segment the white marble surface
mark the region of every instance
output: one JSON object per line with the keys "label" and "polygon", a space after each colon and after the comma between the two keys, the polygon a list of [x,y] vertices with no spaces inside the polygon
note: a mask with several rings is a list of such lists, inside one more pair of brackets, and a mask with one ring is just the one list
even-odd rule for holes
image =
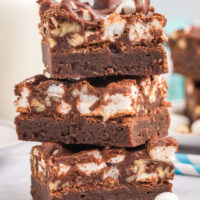
{"label": "white marble surface", "polygon": [[[31,196],[29,195],[30,187],[30,176],[29,155],[31,147],[35,143],[30,143],[26,142],[18,145],[0,150],[0,200],[31,200]],[[174,192],[179,196],[179,200],[200,200],[200,178],[196,177],[176,176],[174,183]]]}

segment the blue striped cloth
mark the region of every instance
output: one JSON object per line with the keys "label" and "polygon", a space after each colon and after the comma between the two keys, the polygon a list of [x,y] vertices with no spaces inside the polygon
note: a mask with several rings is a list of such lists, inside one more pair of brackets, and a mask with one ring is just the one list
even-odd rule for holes
{"label": "blue striped cloth", "polygon": [[175,173],[181,175],[187,175],[196,176],[200,176],[200,156],[198,155],[194,155],[186,154],[176,153],[175,158],[176,156],[176,159],[174,163],[175,165]]}

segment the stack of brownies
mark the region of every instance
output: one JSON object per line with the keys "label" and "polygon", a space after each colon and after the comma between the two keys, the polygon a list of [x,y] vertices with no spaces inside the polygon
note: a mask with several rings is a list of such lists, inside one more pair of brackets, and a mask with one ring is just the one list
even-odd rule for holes
{"label": "stack of brownies", "polygon": [[190,26],[189,26],[184,29],[173,32],[170,37],[169,44],[172,54],[172,58],[174,66],[174,71],[184,76],[185,78],[185,82],[186,104],[186,110],[187,114],[192,122],[198,119],[200,119],[200,26],[196,26],[192,25]]}
{"label": "stack of brownies", "polygon": [[33,147],[31,154],[32,178],[32,187],[31,192],[34,200],[154,200],[156,196],[162,193],[171,191],[171,185],[170,181],[174,176],[174,166],[171,160],[178,146],[176,141],[172,137],[167,138],[170,119],[168,111],[169,104],[166,100],[167,86],[161,74],[168,72],[166,53],[162,45],[166,38],[162,30],[166,23],[165,17],[155,12],[151,6],[149,0],[95,0],[93,7],[88,3],[84,3],[78,0],[63,0],[59,2],[52,0],[39,0],[41,22],[39,26],[43,38],[42,42],[43,58],[46,68],[44,75],[37,75],[16,85],[15,92],[17,99],[15,103],[19,114],[15,120],[18,135],[20,140],[44,142],[43,144]]}

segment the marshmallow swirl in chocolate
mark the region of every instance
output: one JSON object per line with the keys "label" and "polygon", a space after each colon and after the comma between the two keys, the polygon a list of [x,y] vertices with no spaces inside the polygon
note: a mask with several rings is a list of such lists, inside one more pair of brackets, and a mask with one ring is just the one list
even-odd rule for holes
{"label": "marshmallow swirl in chocolate", "polygon": [[71,13],[71,14],[77,18],[82,19],[89,21],[100,21],[101,17],[103,17],[109,14],[114,11],[118,13],[125,14],[131,14],[140,13],[147,14],[150,8],[150,0],[104,0],[100,1],[100,0],[94,0],[94,4],[93,8],[89,3],[84,3],[79,0],[62,0],[60,4],[61,8],[62,8]]}

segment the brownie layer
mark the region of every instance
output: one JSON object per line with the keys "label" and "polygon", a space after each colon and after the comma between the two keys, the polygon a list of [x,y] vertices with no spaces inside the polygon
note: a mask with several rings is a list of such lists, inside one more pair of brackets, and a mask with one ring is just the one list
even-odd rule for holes
{"label": "brownie layer", "polygon": [[127,47],[124,45],[118,46],[114,44],[101,45],[95,46],[95,45],[88,47],[90,48],[76,49],[75,51],[65,52],[57,52],[50,49],[47,42],[43,41],[42,44],[43,56],[43,60],[46,66],[46,70],[49,76],[56,79],[63,79],[67,78],[76,79],[82,79],[90,77],[108,76],[127,75],[133,75],[131,76],[140,75],[157,75],[169,72],[168,71],[168,65],[166,53],[162,46],[141,46]]}
{"label": "brownie layer", "polygon": [[99,118],[83,117],[79,117],[75,118],[69,117],[64,118],[44,117],[37,115],[25,114],[21,114],[15,118],[16,129],[20,140],[30,141],[51,142],[71,144],[88,144],[104,146],[135,147],[144,144],[153,136],[166,136],[168,133],[169,124],[170,120],[168,109],[164,107],[160,107],[151,112],[144,116],[140,117],[126,117],[109,120],[105,122]]}
{"label": "brownie layer", "polygon": [[105,121],[114,118],[128,116],[141,116],[145,115],[159,106],[169,106],[169,104],[166,100],[167,92],[167,87],[163,77],[162,76],[142,77],[138,77],[130,79],[124,79],[121,77],[112,77],[100,79],[90,79],[83,81],[76,82],[64,81],[59,81],[45,78],[45,76],[39,75],[26,80],[15,86],[15,93],[18,97],[15,103],[17,112],[24,113],[37,114],[40,116],[46,116],[53,117],[56,115],[59,117],[71,117],[73,118],[82,116],[100,117]]}
{"label": "brownie layer", "polygon": [[[83,3],[78,0],[67,1],[69,0],[63,0],[59,3],[53,0],[42,0],[38,1],[40,8],[40,19],[41,17],[40,29],[43,39],[49,43],[49,48],[54,49],[54,51],[61,52],[72,51],[76,48],[85,48],[85,47],[93,44],[114,43],[118,46],[124,44],[127,46],[133,46],[139,44],[159,44],[167,40],[162,29],[166,26],[166,20],[164,16],[154,12],[154,9],[150,7],[149,1],[137,2],[139,1],[110,1],[110,5],[104,6],[103,8],[95,5],[93,6],[87,3]],[[101,3],[101,1],[96,1],[97,3]]]}
{"label": "brownie layer", "polygon": [[160,186],[148,187],[148,188],[129,186],[123,186],[114,188],[111,190],[103,190],[99,189],[91,191],[90,190],[84,191],[71,191],[67,193],[64,194],[60,192],[58,193],[49,193],[49,192],[46,187],[42,186],[33,176],[32,179],[31,193],[33,197],[33,200],[86,200],[125,200],[123,199],[130,200],[154,200],[156,196],[162,193],[167,192],[171,192],[172,185],[170,183],[166,183],[165,185]]}
{"label": "brownie layer", "polygon": [[171,49],[172,54],[172,58],[174,67],[174,71],[184,76],[192,79],[198,81],[200,81],[200,27],[195,27],[191,26],[183,30],[180,30],[173,33],[170,37],[169,41],[169,45]]}
{"label": "brownie layer", "polygon": [[174,167],[171,161],[178,147],[176,140],[172,138],[153,138],[145,148],[145,146],[133,149],[115,148],[104,148],[104,149],[96,147],[76,145],[63,145],[52,143],[45,143],[42,145],[33,147],[31,154],[32,177],[34,177],[41,185],[47,189],[48,193],[53,194],[61,193],[62,195],[72,191],[81,192],[89,190],[95,193],[96,190],[108,191],[120,187],[129,186],[134,188],[143,187],[148,191],[153,187],[165,185],[168,181],[174,177]]}
{"label": "brownie layer", "polygon": [[185,80],[185,84],[186,102],[186,112],[189,117],[191,121],[191,122],[196,120],[199,119],[200,119],[200,82],[191,80],[193,79],[187,78]]}

